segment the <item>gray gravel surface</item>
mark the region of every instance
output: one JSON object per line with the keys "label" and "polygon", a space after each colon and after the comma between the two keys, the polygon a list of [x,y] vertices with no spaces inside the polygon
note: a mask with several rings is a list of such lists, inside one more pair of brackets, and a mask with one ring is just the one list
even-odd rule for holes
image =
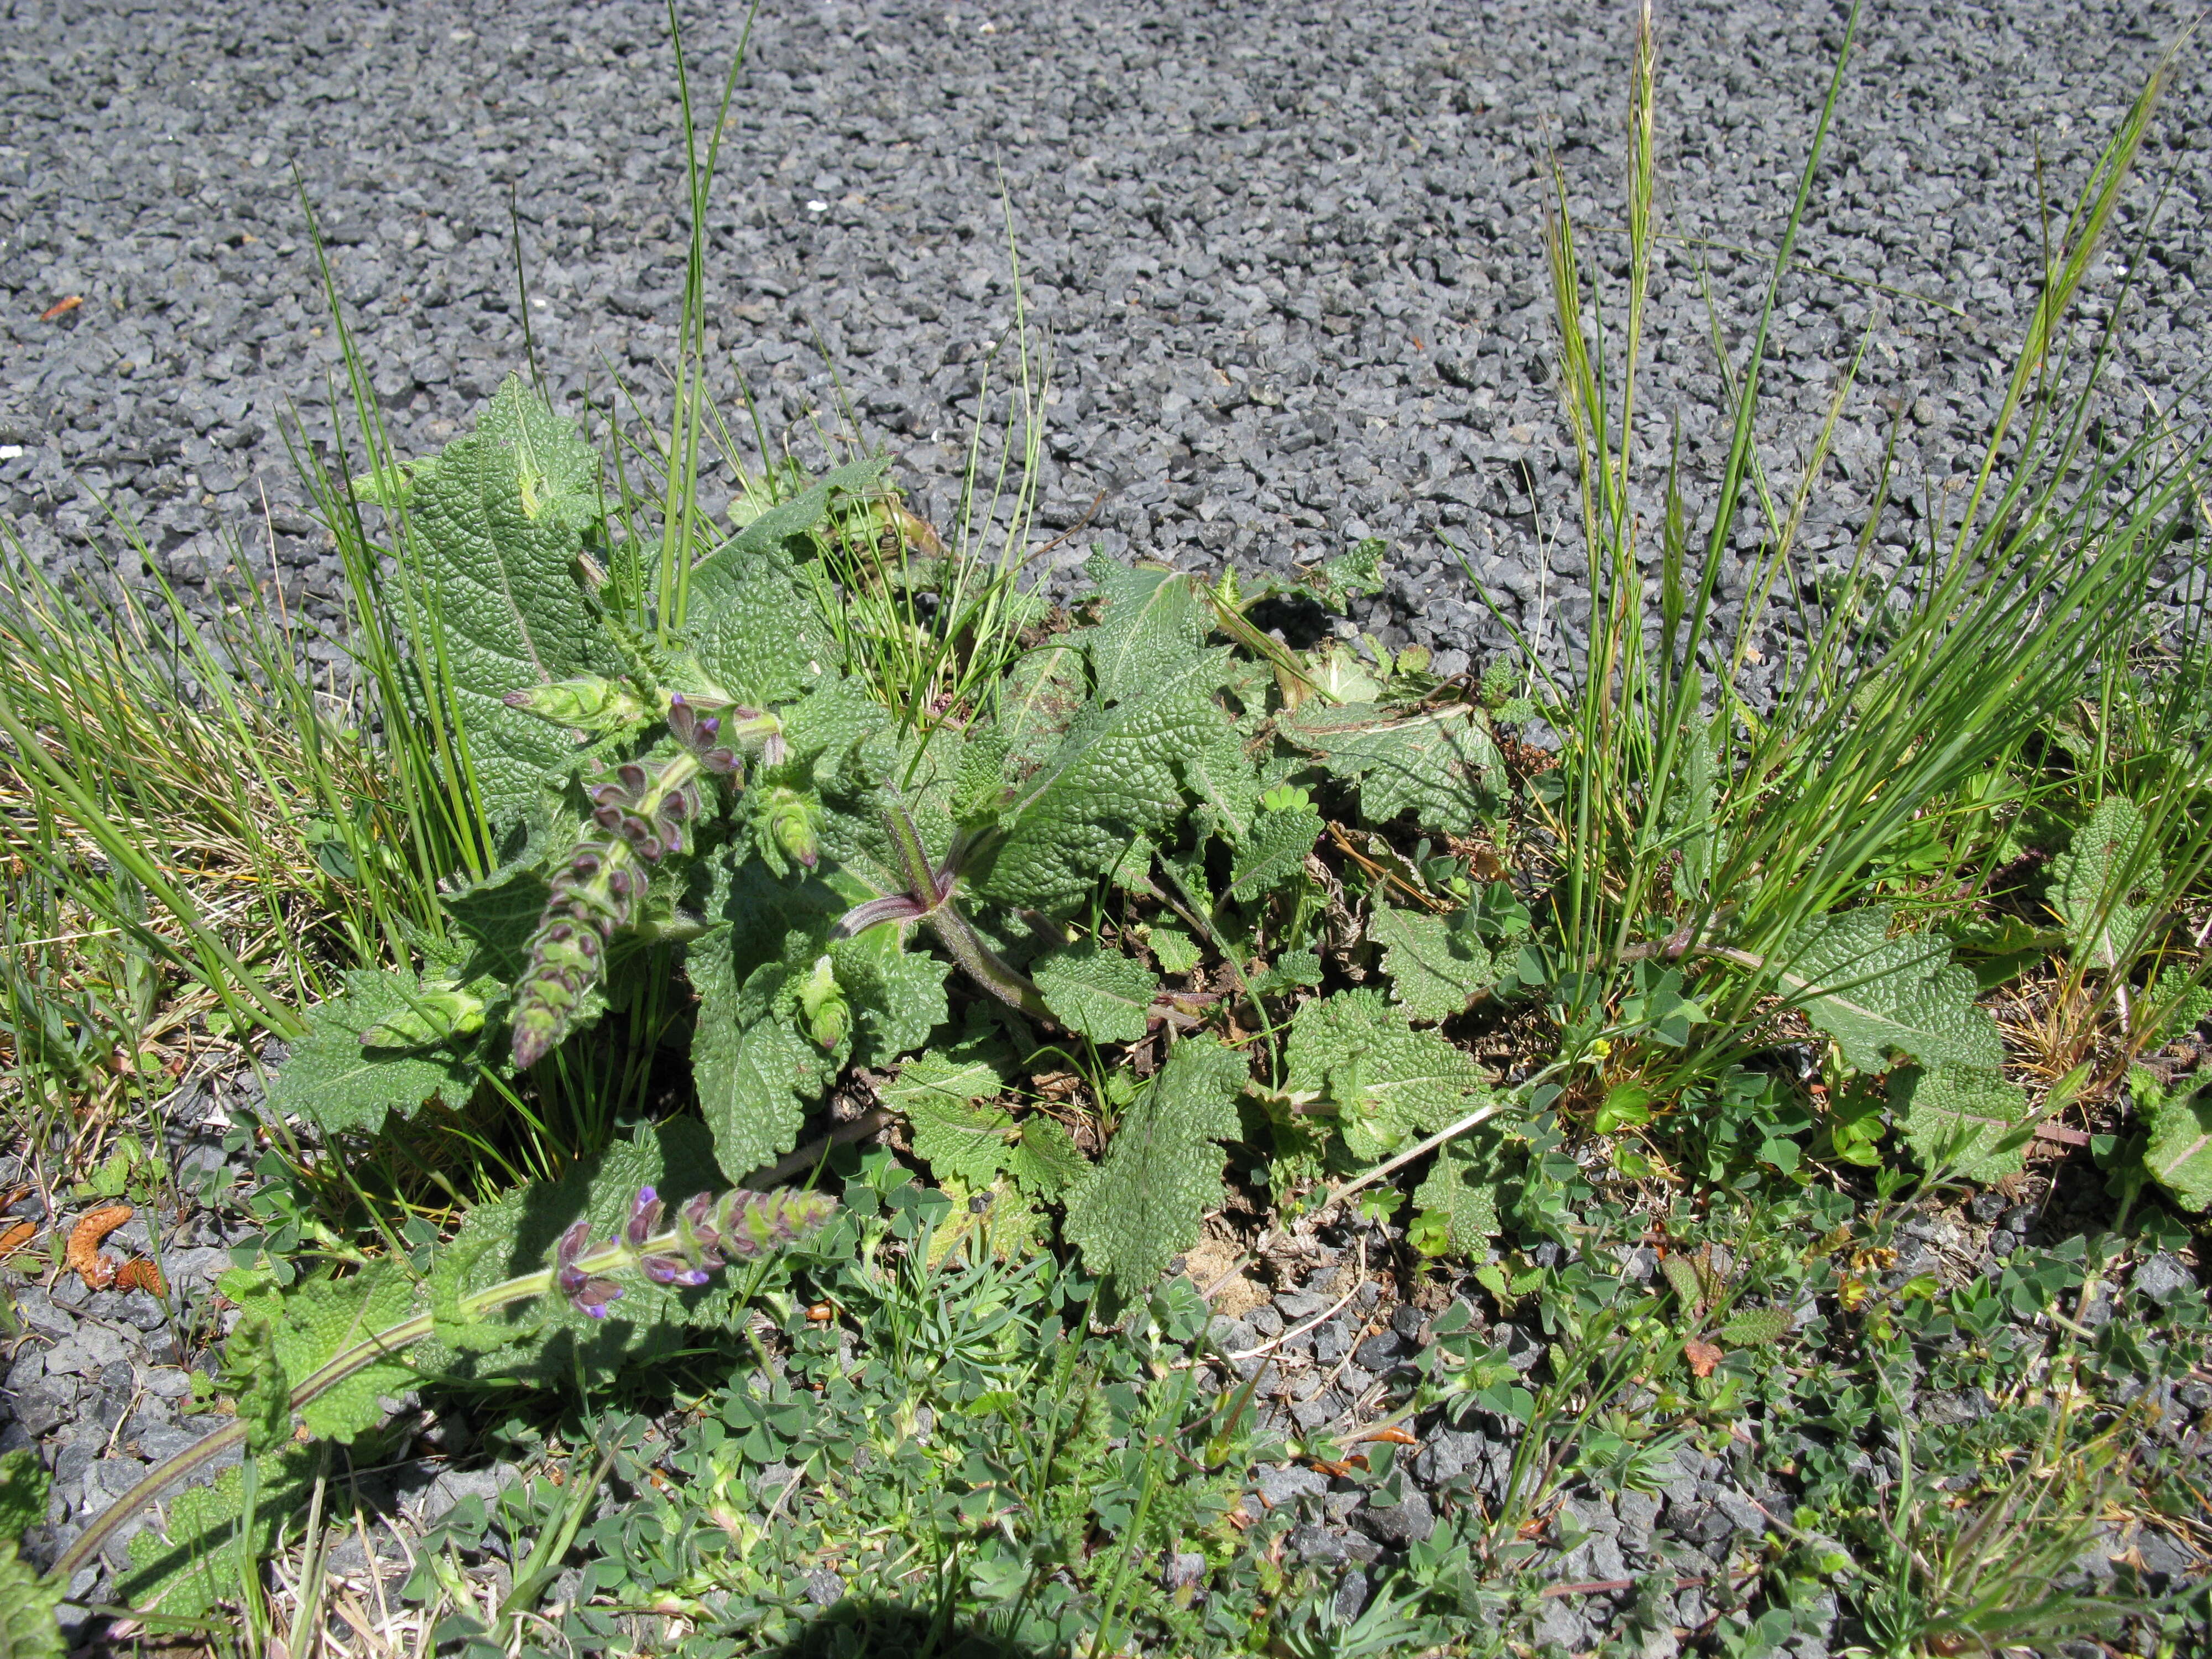
{"label": "gray gravel surface", "polygon": [[[941,514],[960,469],[981,361],[1015,314],[1004,189],[1030,311],[1054,345],[1041,541],[1097,512],[1053,557],[1079,559],[1091,541],[1191,564],[1308,562],[1367,532],[1397,544],[1391,588],[1362,619],[1460,653],[1499,643],[1445,538],[1516,622],[1571,648],[1589,613],[1568,446],[1554,385],[1540,230],[1556,155],[1595,272],[1616,270],[1631,8],[1555,4],[982,5],[764,7],[726,138],[711,228],[714,343],[722,391],[746,378],[773,431],[836,410],[827,351],[868,441],[889,442]],[[17,0],[0,13],[0,511],[52,568],[112,541],[96,495],[141,521],[156,563],[192,596],[238,552],[281,565],[289,599],[328,615],[337,566],[307,513],[280,432],[295,410],[311,439],[328,437],[336,356],[300,194],[320,213],[338,285],[401,453],[434,449],[525,357],[507,209],[518,212],[535,339],[556,397],[605,404],[614,373],[651,395],[672,344],[685,228],[673,76],[659,4],[203,4],[134,9]],[[1902,411],[1895,505],[1877,543],[1901,551],[1920,514],[1953,511],[2035,291],[2039,190],[2064,204],[2189,6],[1897,0],[1869,7],[1829,153],[1780,309],[1765,453],[1785,489],[1861,335],[1869,343],[1804,540],[1815,560],[1845,550],[1860,525],[1892,411]],[[1656,464],[1678,417],[1694,503],[1724,452],[1700,265],[1737,349],[1839,40],[1842,6],[1732,3],[1658,8],[1666,245],[1655,280],[1639,442]],[[2202,44],[2185,53],[2145,160],[2165,201],[2139,188],[2084,307],[2094,320],[2136,266],[2115,399],[2124,425],[2202,366],[2212,220],[2212,131]],[[689,25],[698,102],[710,105],[744,14],[735,6]]]}

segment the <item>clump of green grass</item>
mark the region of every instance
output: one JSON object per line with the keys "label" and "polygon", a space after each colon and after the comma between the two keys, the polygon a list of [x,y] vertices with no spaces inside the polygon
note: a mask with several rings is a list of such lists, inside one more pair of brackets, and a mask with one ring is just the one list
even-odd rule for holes
{"label": "clump of green grass", "polygon": [[[1820,585],[1802,564],[1796,538],[1854,379],[1846,372],[1789,498],[1771,488],[1759,448],[1766,337],[1847,68],[1849,35],[1818,121],[1733,396],[1731,449],[1711,501],[1695,503],[1670,463],[1661,521],[1647,526],[1632,508],[1632,488],[1649,471],[1633,448],[1645,289],[1662,234],[1655,214],[1654,45],[1648,16],[1640,31],[1629,108],[1626,292],[1603,297],[1588,282],[1564,198],[1547,228],[1565,408],[1582,463],[1583,526],[1595,587],[1590,642],[1580,679],[1551,688],[1565,741],[1559,766],[1533,797],[1524,845],[1547,866],[1560,959],[1581,970],[1566,1006],[1594,1018],[1638,963],[1679,963],[1713,1018],[1679,1052],[1621,1051],[1604,1079],[1660,1101],[1691,1097],[1774,1039],[1773,1011],[1802,999],[1790,964],[1826,916],[1870,903],[1893,907],[1900,928],[1949,935],[1975,960],[1984,992],[2022,974],[2015,1058],[2049,1087],[2086,1062],[2073,1097],[2110,1097],[2132,1060],[2197,1014],[2207,963],[2194,927],[2211,850],[2201,799],[2201,724],[2209,696],[2195,616],[2179,650],[2142,632],[2137,602],[2181,518],[2197,511],[2209,434],[2158,428],[2106,453],[2087,446],[2122,307],[2097,332],[2074,326],[2069,313],[2111,229],[2172,67],[2162,59],[2053,235],[2039,295],[1961,517],[1887,572],[1870,559],[1887,477],[1873,480],[1865,529],[1847,572]],[[2060,851],[2108,797],[2129,817],[2094,872],[2050,895],[2019,879],[2024,856]],[[1746,597],[1728,634],[1716,630],[1719,576],[1748,532],[1756,543]],[[1754,700],[1744,690],[1746,665],[1771,629],[1786,641],[1777,689]],[[1618,340],[1587,333],[1583,319],[1619,310],[1627,320]],[[1644,596],[1656,569],[1656,617]]]}

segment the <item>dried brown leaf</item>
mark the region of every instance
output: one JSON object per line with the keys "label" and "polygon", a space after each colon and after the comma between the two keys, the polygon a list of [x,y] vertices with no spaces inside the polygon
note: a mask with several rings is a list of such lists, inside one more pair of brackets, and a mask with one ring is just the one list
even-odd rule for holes
{"label": "dried brown leaf", "polygon": [[88,1288],[105,1290],[112,1285],[120,1265],[115,1259],[101,1254],[100,1246],[108,1235],[130,1219],[134,1212],[129,1205],[116,1204],[92,1211],[80,1219],[71,1230],[65,1255],[66,1267],[78,1273]]}
{"label": "dried brown leaf", "polygon": [[157,1298],[164,1294],[164,1284],[157,1265],[150,1258],[138,1257],[125,1262],[115,1275],[114,1287],[119,1291],[143,1290]]}

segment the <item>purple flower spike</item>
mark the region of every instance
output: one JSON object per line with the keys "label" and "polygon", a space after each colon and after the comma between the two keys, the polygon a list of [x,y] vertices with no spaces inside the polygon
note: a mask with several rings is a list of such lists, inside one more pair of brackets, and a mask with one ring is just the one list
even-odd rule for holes
{"label": "purple flower spike", "polygon": [[720,716],[708,716],[697,720],[696,727],[702,738],[711,739],[719,733],[721,722]]}

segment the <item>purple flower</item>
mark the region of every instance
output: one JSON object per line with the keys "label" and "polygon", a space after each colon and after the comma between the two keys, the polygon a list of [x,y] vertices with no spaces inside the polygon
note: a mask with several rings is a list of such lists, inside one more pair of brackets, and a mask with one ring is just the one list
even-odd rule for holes
{"label": "purple flower", "polygon": [[623,1230],[624,1241],[634,1248],[641,1247],[657,1229],[663,1207],[653,1188],[648,1185],[641,1187]]}
{"label": "purple flower", "polygon": [[594,1319],[605,1319],[608,1314],[608,1304],[621,1298],[624,1293],[620,1285],[605,1279],[593,1277],[585,1280],[580,1289],[570,1296],[571,1302],[588,1316]]}
{"label": "purple flower", "polygon": [[590,1243],[589,1224],[580,1220],[564,1232],[556,1246],[557,1286],[572,1304],[593,1319],[605,1319],[609,1304],[623,1296],[623,1288],[611,1280],[587,1274],[576,1264]]}
{"label": "purple flower", "polygon": [[709,1282],[710,1274],[705,1268],[693,1266],[679,1259],[661,1255],[645,1255],[638,1265],[649,1279],[657,1284],[690,1288],[702,1285]]}

